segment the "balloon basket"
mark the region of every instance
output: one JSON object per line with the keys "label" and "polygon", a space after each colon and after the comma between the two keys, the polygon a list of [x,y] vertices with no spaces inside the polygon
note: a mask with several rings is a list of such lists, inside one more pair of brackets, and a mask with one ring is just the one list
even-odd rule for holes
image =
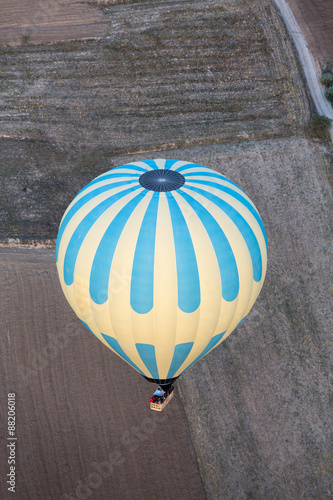
{"label": "balloon basket", "polygon": [[150,405],[150,409],[156,411],[162,411],[169,402],[173,397],[174,391],[173,387],[169,395],[167,395],[163,401],[157,402],[153,402],[151,399]]}

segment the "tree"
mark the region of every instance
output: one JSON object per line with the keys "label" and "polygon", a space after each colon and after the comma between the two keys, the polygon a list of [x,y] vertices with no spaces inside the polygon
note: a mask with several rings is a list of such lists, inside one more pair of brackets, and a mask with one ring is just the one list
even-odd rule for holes
{"label": "tree", "polygon": [[333,83],[333,74],[329,72],[324,72],[326,73],[323,73],[320,79],[321,84],[327,87],[331,86]]}
{"label": "tree", "polygon": [[328,101],[333,102],[333,86],[329,87],[325,90],[325,96]]}

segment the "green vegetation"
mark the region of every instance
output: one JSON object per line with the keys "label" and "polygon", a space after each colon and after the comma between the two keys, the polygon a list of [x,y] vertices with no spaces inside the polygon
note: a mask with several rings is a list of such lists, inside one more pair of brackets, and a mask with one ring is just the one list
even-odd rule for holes
{"label": "green vegetation", "polygon": [[328,87],[325,91],[325,96],[328,101],[333,102],[333,86]]}
{"label": "green vegetation", "polygon": [[333,63],[328,63],[326,66],[325,70],[324,70],[320,79],[321,84],[325,86],[326,87],[325,94],[326,99],[330,102],[333,103]]}
{"label": "green vegetation", "polygon": [[315,136],[323,140],[328,140],[329,138],[329,134],[328,130],[329,130],[331,124],[331,120],[325,116],[316,114],[315,114],[311,116],[310,124],[311,130],[311,131]]}
{"label": "green vegetation", "polygon": [[22,35],[21,40],[23,45],[24,44],[28,43],[28,42],[30,39],[30,34],[24,34],[26,35]]}
{"label": "green vegetation", "polygon": [[327,87],[331,86],[333,83],[333,74],[330,72],[326,72],[324,73],[323,73],[320,79],[321,84]]}
{"label": "green vegetation", "polygon": [[332,72],[333,68],[333,61],[329,61],[331,62],[327,62],[326,65],[326,70],[325,68],[324,72]]}

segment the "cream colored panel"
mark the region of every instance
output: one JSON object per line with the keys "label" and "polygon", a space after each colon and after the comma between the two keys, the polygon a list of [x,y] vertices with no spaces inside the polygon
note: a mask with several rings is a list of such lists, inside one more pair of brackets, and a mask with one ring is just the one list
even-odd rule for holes
{"label": "cream colored panel", "polygon": [[[194,198],[202,204],[211,214],[222,229],[232,249],[237,265],[239,277],[239,292],[237,301],[230,302],[222,301],[220,317],[213,335],[221,333],[227,329],[230,321],[233,321],[233,314],[240,315],[242,320],[242,316],[248,305],[251,294],[253,281],[252,262],[249,251],[242,235],[237,227],[227,215],[212,202],[200,195],[194,192],[185,190]],[[233,310],[237,304],[237,310]]]}
{"label": "cream colored panel", "polygon": [[[58,262],[63,262],[67,248],[69,242],[74,232],[78,226],[88,213],[90,213],[94,208],[107,199],[114,195],[123,191],[128,188],[121,185],[120,187],[107,191],[95,197],[91,200],[82,206],[73,216],[67,225],[62,236],[59,247],[58,258]],[[133,195],[130,193],[124,197],[125,203],[129,200],[136,194],[141,190],[138,189],[134,191]],[[115,205],[120,202],[120,199]]]}
{"label": "cream colored panel", "polygon": [[170,170],[175,170],[185,165],[190,164],[190,162],[186,161],[182,161],[180,160],[176,162],[171,166]]}
{"label": "cream colored panel", "polygon": [[161,378],[166,378],[172,359],[176,340],[177,318],[177,277],[176,262],[173,233],[171,220],[167,198],[165,193],[161,193],[160,198],[158,212],[156,232],[155,259],[154,294],[154,340],[156,348],[156,357],[159,373]]}
{"label": "cream colored panel", "polygon": [[165,168],[165,164],[166,160],[164,159],[154,159],[155,162],[158,168],[159,169],[163,169]]}
{"label": "cream colored panel", "polygon": [[137,351],[135,344],[139,342],[148,343],[153,343],[153,313],[151,312],[145,315],[139,315],[132,310],[130,303],[131,277],[134,257],[137,241],[143,218],[153,194],[150,190],[136,208],[128,220],[119,239],[115,252],[112,264],[109,285],[109,307],[108,316],[112,326],[115,336],[123,350],[140,369],[149,376],[150,376]]}
{"label": "cream colored panel", "polygon": [[[104,179],[104,181],[101,177],[101,180],[91,185],[79,192],[66,210],[64,216],[77,201],[91,192],[95,190],[104,186],[111,186],[116,183],[121,182],[127,181],[129,185],[124,185],[120,187],[121,191],[127,189],[135,185],[135,181],[138,183],[139,176],[135,177],[129,176],[124,172],[118,172],[123,174],[123,176]],[[110,194],[109,196],[115,192],[111,189],[106,192]],[[127,173],[136,173],[132,170]],[[106,172],[103,176],[107,174]],[[138,172],[139,175],[141,174]]]}
{"label": "cream colored panel", "polygon": [[[216,196],[221,199],[227,203],[237,211],[245,220],[251,228],[258,242],[260,249],[263,261],[267,258],[267,252],[265,239],[261,229],[256,219],[253,215],[243,203],[236,199],[232,196],[217,189],[213,188],[209,186],[191,184],[190,182],[186,182],[186,185],[196,187],[200,189],[204,190]],[[193,193],[193,197],[195,192],[187,189],[186,193]],[[255,207],[251,201],[252,206]]]}
{"label": "cream colored panel", "polygon": [[[209,185],[199,183],[195,183],[194,180],[198,180],[206,182],[213,182],[224,187],[231,189],[243,197],[255,208],[253,203],[242,190],[231,182],[226,179],[216,177],[212,177],[203,175],[200,175],[201,170],[197,176],[192,176],[186,177],[186,185],[188,185],[201,189],[209,190],[211,192],[222,197],[225,193],[216,188],[213,188]],[[186,173],[183,174],[186,175]]]}

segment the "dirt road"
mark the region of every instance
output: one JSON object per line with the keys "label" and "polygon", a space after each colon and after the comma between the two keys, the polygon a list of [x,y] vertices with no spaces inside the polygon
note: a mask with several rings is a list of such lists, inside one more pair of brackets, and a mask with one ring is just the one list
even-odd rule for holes
{"label": "dirt road", "polygon": [[[286,0],[274,0],[281,12],[282,16],[295,43],[311,94],[318,114],[323,115],[333,120],[333,110],[332,106],[327,100],[324,93],[325,89],[320,83],[319,79],[321,75],[321,69],[318,63],[314,58],[308,45],[307,39],[304,33],[304,22],[302,15],[300,18],[303,22],[300,26]],[[323,27],[322,23],[316,24],[314,23],[311,25],[318,28],[315,31],[318,35]],[[332,37],[331,54],[333,59],[333,36],[329,38],[329,41]],[[292,2],[291,5],[297,10],[297,2]],[[331,127],[330,132],[331,138],[333,143],[333,128]],[[328,45],[327,39],[324,46]],[[314,50],[314,46],[312,43],[312,50]],[[318,50],[314,53],[320,54]],[[333,22],[332,23],[332,33],[333,31]],[[333,21],[333,16],[331,16],[331,20]],[[328,16],[328,24],[330,18]]]}
{"label": "dirt road", "polygon": [[[190,160],[222,171],[245,190],[258,207],[268,232],[270,254],[267,281],[257,304],[242,326],[219,348],[185,374],[179,385],[188,421],[177,397],[161,416],[146,409],[151,387],[78,325],[60,291],[50,250],[0,248],[1,353],[2,403],[10,391],[17,392],[18,460],[17,500],[64,500],[86,498],[93,500],[202,499],[204,494],[198,471],[195,449],[208,498],[274,500],[311,498],[325,500],[333,495],[330,482],[333,468],[329,439],[332,426],[328,403],[329,362],[332,357],[330,293],[331,197],[328,168],[333,164],[332,152],[318,141],[309,140],[303,132],[309,117],[309,104],[293,46],[275,6],[266,1],[223,0],[218,2],[164,1],[115,5],[105,16],[109,23],[103,40],[1,47],[1,134],[0,149],[2,160],[1,239],[54,239],[62,213],[78,190],[95,176],[116,165],[145,157],[160,156]],[[1,487],[6,493],[5,474],[1,474]]]}
{"label": "dirt road", "polygon": [[328,62],[333,62],[333,19],[332,2],[319,0],[288,0],[288,4],[291,8],[307,40],[307,42],[314,57],[320,64],[322,70]]}
{"label": "dirt road", "polygon": [[[117,499],[150,500],[154,498],[165,500],[175,499],[202,500],[205,496],[183,406],[177,394],[162,414],[149,410],[149,401],[154,385],[147,382],[118,357],[113,355],[84,328],[65,302],[58,280],[52,250],[14,249],[0,247],[0,324],[2,333],[0,375],[4,382],[1,386],[2,413],[9,393],[16,392],[17,420],[17,480],[16,494],[7,491],[6,476],[8,470],[7,455],[2,452],[0,465],[1,475],[0,497],[4,500],[14,497],[18,500],[62,500],[90,498],[96,500]],[[7,434],[2,432],[0,441],[2,450],[6,450]]]}

